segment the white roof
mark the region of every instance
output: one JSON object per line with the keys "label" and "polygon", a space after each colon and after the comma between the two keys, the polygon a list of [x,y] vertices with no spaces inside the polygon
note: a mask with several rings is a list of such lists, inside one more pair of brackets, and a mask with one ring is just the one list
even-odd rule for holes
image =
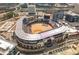
{"label": "white roof", "polygon": [[4,41],[1,39],[0,40],[0,48],[4,49],[5,50],[11,45],[9,43]]}
{"label": "white roof", "polygon": [[25,17],[26,19],[26,16],[23,17],[17,21],[16,26],[15,34],[20,38],[26,40],[38,40],[43,39],[47,37],[55,35],[66,31],[67,29],[67,27],[66,26],[62,26],[56,29],[53,29],[49,31],[38,34],[33,34],[25,33],[22,28],[23,23],[22,25],[23,22],[22,22]]}
{"label": "white roof", "polygon": [[68,27],[68,30],[65,32],[74,32],[72,33],[77,32],[77,29]]}
{"label": "white roof", "polygon": [[9,53],[9,51],[15,47],[16,46],[8,42],[3,40],[4,39],[0,39],[0,54],[4,54],[5,55]]}

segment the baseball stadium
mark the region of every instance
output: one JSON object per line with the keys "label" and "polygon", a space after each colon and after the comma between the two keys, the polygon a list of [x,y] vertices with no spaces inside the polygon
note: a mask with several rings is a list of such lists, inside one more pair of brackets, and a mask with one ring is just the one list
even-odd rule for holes
{"label": "baseball stadium", "polygon": [[64,34],[67,29],[66,26],[63,25],[59,23],[54,21],[51,19],[47,19],[41,18],[43,19],[39,18],[30,20],[31,19],[29,19],[25,16],[24,16],[18,20],[16,24],[16,29],[14,34],[15,36],[15,38],[18,44],[17,48],[22,52],[25,53],[31,53],[29,52],[33,53],[37,53],[42,52],[44,51],[46,47],[51,47],[54,43],[52,42],[57,42],[63,39],[57,39],[55,38],[62,37],[63,36],[63,32]]}

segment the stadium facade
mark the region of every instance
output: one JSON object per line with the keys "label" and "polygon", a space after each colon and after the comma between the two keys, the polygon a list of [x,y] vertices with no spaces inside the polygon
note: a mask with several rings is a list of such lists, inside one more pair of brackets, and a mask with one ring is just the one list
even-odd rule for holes
{"label": "stadium facade", "polygon": [[[58,42],[62,40],[66,40],[62,38],[64,37],[63,36],[65,32],[67,29],[67,27],[63,25],[59,24],[61,23],[56,22],[51,19],[43,19],[45,18],[41,19],[40,18],[31,20],[29,19],[25,16],[24,16],[18,20],[16,24],[16,29],[14,35],[15,40],[16,38],[17,43],[17,47],[21,52],[26,53],[38,53],[42,52],[47,48],[45,47],[50,47],[55,43],[53,42]],[[36,33],[32,33],[31,29],[31,25],[35,24],[39,24],[39,23],[44,25],[44,24],[47,24],[51,26],[52,28],[48,30],[42,32]],[[46,26],[48,25],[45,25]]]}

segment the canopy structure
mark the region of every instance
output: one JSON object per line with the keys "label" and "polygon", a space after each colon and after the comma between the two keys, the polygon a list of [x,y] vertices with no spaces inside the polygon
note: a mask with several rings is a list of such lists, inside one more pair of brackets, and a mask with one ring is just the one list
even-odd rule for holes
{"label": "canopy structure", "polygon": [[27,17],[25,16],[24,16],[18,20],[16,24],[16,28],[15,33],[18,37],[24,40],[38,40],[42,39],[55,35],[65,32],[67,29],[67,27],[63,25],[57,28],[44,32],[35,34],[31,34],[24,32],[22,25],[23,27],[23,20]]}

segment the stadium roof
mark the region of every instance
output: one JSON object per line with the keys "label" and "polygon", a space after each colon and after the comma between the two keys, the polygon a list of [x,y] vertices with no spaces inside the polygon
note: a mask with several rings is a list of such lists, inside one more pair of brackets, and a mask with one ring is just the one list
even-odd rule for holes
{"label": "stadium roof", "polygon": [[38,40],[42,39],[55,35],[66,31],[67,29],[67,27],[66,26],[62,26],[56,29],[53,29],[49,31],[41,33],[36,34],[32,34],[26,33],[23,31],[23,26],[22,28],[23,23],[23,19],[27,17],[25,16],[24,16],[18,20],[16,24],[16,28],[15,33],[19,38],[26,40]]}

